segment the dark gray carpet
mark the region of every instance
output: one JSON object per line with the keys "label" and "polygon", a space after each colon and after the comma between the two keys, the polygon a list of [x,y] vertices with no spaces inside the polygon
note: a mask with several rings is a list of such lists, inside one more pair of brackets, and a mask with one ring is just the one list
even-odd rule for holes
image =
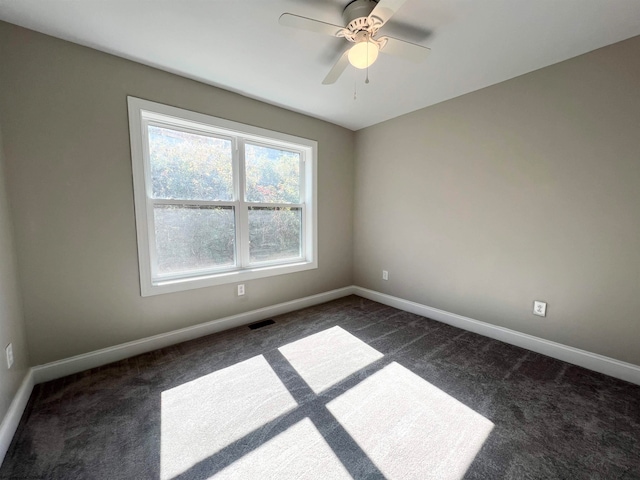
{"label": "dark gray carpet", "polygon": [[640,479],[640,387],[424,318],[353,296],[274,318],[277,323],[254,330],[240,328],[188,342],[36,386],[0,472],[0,478],[61,479],[349,478],[484,479]]}

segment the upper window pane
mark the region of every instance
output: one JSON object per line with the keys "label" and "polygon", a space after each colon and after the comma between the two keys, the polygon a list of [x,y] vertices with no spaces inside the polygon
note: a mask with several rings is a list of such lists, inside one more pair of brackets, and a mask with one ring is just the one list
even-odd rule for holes
{"label": "upper window pane", "polygon": [[233,173],[232,144],[230,140],[149,125],[148,130],[153,199],[172,199],[220,201],[233,201]]}
{"label": "upper window pane", "polygon": [[300,153],[246,143],[245,148],[246,198],[248,202],[272,203],[300,203]]}

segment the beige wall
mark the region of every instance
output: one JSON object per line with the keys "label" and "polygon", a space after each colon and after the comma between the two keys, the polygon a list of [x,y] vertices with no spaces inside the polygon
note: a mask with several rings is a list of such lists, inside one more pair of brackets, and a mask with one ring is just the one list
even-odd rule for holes
{"label": "beige wall", "polygon": [[[438,308],[640,365],[640,108],[640,36],[514,79],[360,131],[356,135],[355,284]],[[533,300],[548,301],[548,316],[542,319],[531,314]],[[390,270],[390,281],[381,281],[381,269]]]}
{"label": "beige wall", "polygon": [[[640,365],[640,326],[640,95],[640,38],[635,38],[456,99],[363,130],[358,133],[151,68],[0,22],[0,127],[4,135],[7,188],[13,211],[18,266],[32,366],[343,286],[352,283]],[[236,298],[233,285],[141,298],[139,290],[126,100],[127,94],[319,141],[319,270],[248,282],[246,298]],[[18,365],[11,375],[1,374],[0,407],[9,400],[25,367],[26,357],[10,230],[3,228],[0,240],[2,290],[2,342],[14,341]],[[547,319],[530,314],[534,298],[549,302]],[[0,225],[10,225],[6,204],[0,194]],[[381,269],[390,270],[390,281],[381,281]],[[353,215],[355,158],[355,211]]]}
{"label": "beige wall", "polygon": [[[22,306],[22,301],[19,291],[13,235],[13,228],[5,189],[4,158],[2,140],[0,131],[0,420],[4,417],[27,371],[28,361]],[[10,370],[6,369],[5,347],[12,342],[14,354],[14,364]]]}
{"label": "beige wall", "polygon": [[[31,362],[36,365],[242,312],[350,285],[352,281],[352,235],[354,134],[346,129],[161,71],[0,22],[0,126],[4,132],[9,196],[13,207],[19,266]],[[142,298],[139,287],[126,95],[138,97],[315,140],[319,143],[318,179],[319,269],[246,283],[247,293],[242,299],[235,296],[234,284]]]}

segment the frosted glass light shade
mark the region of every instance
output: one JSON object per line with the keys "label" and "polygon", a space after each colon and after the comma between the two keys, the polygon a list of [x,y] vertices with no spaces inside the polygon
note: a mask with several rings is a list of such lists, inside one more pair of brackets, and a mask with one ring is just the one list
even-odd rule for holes
{"label": "frosted glass light shade", "polygon": [[348,56],[349,62],[355,67],[361,69],[366,68],[374,63],[378,56],[379,50],[378,46],[374,43],[370,41],[362,41],[353,46],[349,51]]}

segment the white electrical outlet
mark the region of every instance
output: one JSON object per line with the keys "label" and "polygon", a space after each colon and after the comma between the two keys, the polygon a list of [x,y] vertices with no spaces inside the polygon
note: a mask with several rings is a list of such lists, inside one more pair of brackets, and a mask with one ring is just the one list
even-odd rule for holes
{"label": "white electrical outlet", "polygon": [[389,275],[388,271],[384,270],[382,272],[382,279],[386,281],[387,280],[389,279]]}
{"label": "white electrical outlet", "polygon": [[241,284],[237,286],[237,292],[238,296],[242,296],[245,295],[245,285],[243,284]]}
{"label": "white electrical outlet", "polygon": [[544,317],[546,316],[546,309],[547,305],[546,302],[538,301],[534,301],[534,303],[533,314]]}
{"label": "white electrical outlet", "polygon": [[12,345],[10,342],[6,347],[6,353],[7,367],[9,370],[12,366],[14,361]]}

